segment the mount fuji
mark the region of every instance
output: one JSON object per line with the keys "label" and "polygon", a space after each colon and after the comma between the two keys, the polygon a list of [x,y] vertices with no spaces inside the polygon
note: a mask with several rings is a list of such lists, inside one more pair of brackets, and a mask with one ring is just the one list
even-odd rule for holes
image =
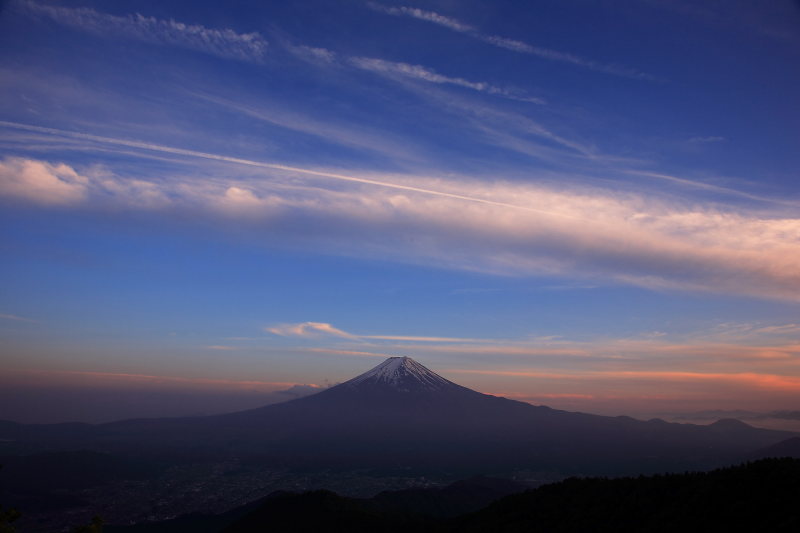
{"label": "mount fuji", "polygon": [[722,421],[706,426],[670,423],[656,419],[645,422],[628,417],[612,417],[562,411],[477,392],[450,381],[408,357],[392,357],[367,372],[310,396],[246,411],[205,417],[131,420],[99,425],[70,426],[67,433],[55,426],[0,425],[0,439],[11,439],[18,443],[47,440],[74,449],[89,449],[125,454],[170,453],[244,457],[285,466],[316,468],[410,468],[419,471],[441,468],[466,474],[519,469],[594,474],[622,474],[709,468],[734,462],[753,452],[796,435],[792,433],[755,428],[734,420]]}
{"label": "mount fuji", "polygon": [[411,393],[436,394],[457,391],[469,390],[445,379],[409,357],[391,357],[372,369],[340,385],[346,388],[363,391],[378,388],[387,388],[402,393]]}
{"label": "mount fuji", "polygon": [[428,435],[454,431],[462,433],[468,429],[483,432],[504,424],[515,420],[518,415],[539,409],[528,404],[481,393],[449,381],[409,357],[390,357],[381,364],[358,376],[316,394],[284,403],[217,417],[220,420],[255,420],[262,416],[269,420],[277,413],[291,414],[286,427],[312,426],[318,431],[329,429],[334,433],[346,430],[351,434],[359,432],[386,437],[391,433],[393,439],[407,440],[409,435],[416,435],[422,427]]}

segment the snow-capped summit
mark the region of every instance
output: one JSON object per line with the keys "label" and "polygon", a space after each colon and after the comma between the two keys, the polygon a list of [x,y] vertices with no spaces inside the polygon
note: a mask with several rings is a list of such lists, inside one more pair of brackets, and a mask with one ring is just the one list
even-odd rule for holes
{"label": "snow-capped summit", "polygon": [[[325,468],[362,469],[433,468],[437,471],[472,469],[506,471],[553,467],[554,471],[624,472],[644,468],[655,472],[667,469],[719,464],[720,457],[740,457],[794,436],[790,433],[756,428],[726,420],[710,426],[645,422],[625,417],[612,417],[555,410],[482,393],[450,382],[408,357],[391,357],[366,373],[312,395],[245,411],[214,416],[171,419],[133,420],[103,425],[89,436],[104,448],[126,445],[139,454],[141,446],[152,446],[151,450],[173,450],[224,451],[223,458],[234,454],[284,465]],[[70,446],[84,442],[71,431],[63,437]],[[36,428],[31,435],[51,435]]]}
{"label": "snow-capped summit", "polygon": [[342,384],[345,387],[358,389],[378,386],[390,388],[400,392],[440,392],[462,387],[440,376],[409,357],[390,357],[382,363],[368,371]]}

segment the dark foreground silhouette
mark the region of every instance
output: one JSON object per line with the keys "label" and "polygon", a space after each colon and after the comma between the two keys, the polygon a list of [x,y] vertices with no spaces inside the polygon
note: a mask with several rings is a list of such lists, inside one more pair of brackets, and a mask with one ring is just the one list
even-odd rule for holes
{"label": "dark foreground silhouette", "polygon": [[342,497],[328,491],[316,491],[299,494],[279,493],[224,515],[187,517],[162,523],[124,528],[107,528],[108,532],[144,533],[165,532],[317,532],[321,531],[362,532],[555,532],[800,531],[800,506],[796,503],[800,489],[800,460],[785,458],[763,460],[708,472],[617,478],[574,478],[502,498],[476,512],[453,515],[456,509],[475,504],[477,491],[468,483],[446,494],[448,490],[386,493],[364,500]]}

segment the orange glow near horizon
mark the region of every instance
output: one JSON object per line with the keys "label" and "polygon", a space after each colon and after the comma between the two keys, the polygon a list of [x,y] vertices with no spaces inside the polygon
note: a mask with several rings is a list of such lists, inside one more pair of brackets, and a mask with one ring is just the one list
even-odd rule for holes
{"label": "orange glow near horizon", "polygon": [[447,372],[499,376],[541,378],[583,381],[596,380],[634,379],[639,378],[646,380],[695,381],[730,382],[753,385],[767,389],[800,392],[800,377],[747,372],[735,373],[708,373],[673,371],[591,371],[579,373],[562,373],[527,371],[504,371],[461,369],[448,369]]}

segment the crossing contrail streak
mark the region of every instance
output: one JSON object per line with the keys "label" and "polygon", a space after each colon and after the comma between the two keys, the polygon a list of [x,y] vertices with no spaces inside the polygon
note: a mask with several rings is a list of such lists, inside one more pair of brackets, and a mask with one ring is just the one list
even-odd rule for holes
{"label": "crossing contrail streak", "polygon": [[0,121],[1,126],[65,137],[159,152],[231,163],[266,169],[288,171],[313,176],[413,192],[520,210],[578,220],[579,218],[570,215],[524,206],[442,191],[387,182],[323,171],[233,157],[210,153],[132,140],[120,139],[52,128],[5,121]]}

